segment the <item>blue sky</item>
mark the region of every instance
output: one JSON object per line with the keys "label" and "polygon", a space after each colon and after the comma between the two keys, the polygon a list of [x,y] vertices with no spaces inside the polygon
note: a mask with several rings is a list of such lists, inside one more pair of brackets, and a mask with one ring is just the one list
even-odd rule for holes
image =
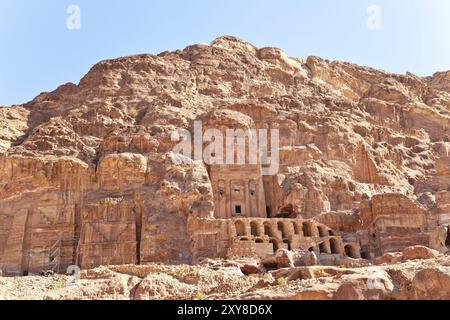
{"label": "blue sky", "polygon": [[[0,0],[0,106],[27,102],[41,92],[54,90],[58,85],[68,82],[77,83],[93,64],[104,59],[139,53],[158,53],[162,51],[179,49],[191,44],[211,41],[221,35],[236,35],[260,47],[267,46],[281,47],[291,56],[304,57],[314,55],[334,60],[342,60],[374,67],[397,73],[412,72],[419,75],[430,75],[437,71],[450,70],[450,0],[442,0],[237,0],[39,0]],[[69,15],[65,12],[71,4],[78,5],[81,11],[81,30],[70,30],[65,26]],[[367,27],[368,14],[367,10],[370,5],[377,5],[381,10],[381,29],[372,30]]]}

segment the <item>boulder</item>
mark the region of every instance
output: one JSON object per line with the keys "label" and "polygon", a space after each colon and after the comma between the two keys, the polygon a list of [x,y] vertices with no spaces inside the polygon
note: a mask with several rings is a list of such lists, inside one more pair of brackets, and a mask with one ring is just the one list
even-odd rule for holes
{"label": "boulder", "polygon": [[261,272],[261,267],[256,264],[252,264],[248,263],[240,266],[240,269],[244,275],[246,275],[257,274]]}
{"label": "boulder", "polygon": [[440,255],[438,251],[437,251],[424,246],[414,246],[406,248],[403,251],[403,261],[422,259],[430,259],[435,258]]}
{"label": "boulder", "polygon": [[196,290],[191,285],[181,282],[177,279],[169,275],[161,273],[151,274],[149,275],[137,285],[133,298],[136,300],[155,300],[166,299],[169,297],[177,297],[180,299],[184,297],[191,297]]}
{"label": "boulder", "polygon": [[292,252],[288,250],[283,249],[279,249],[281,250],[278,250],[275,256],[276,261],[278,269],[279,268],[293,268],[294,266],[294,256]]}
{"label": "boulder", "polygon": [[386,272],[379,270],[373,270],[365,274],[351,274],[342,276],[342,283],[333,296],[333,300],[381,300],[389,298],[394,289],[394,285]]}
{"label": "boulder", "polygon": [[414,278],[412,282],[412,288],[415,293],[415,298],[423,300],[425,299],[430,300],[450,300],[450,268],[441,268],[439,269],[425,269],[417,273]]}
{"label": "boulder", "polygon": [[314,266],[318,264],[318,258],[315,252],[309,251],[305,253],[301,256],[301,257],[296,264],[299,266]]}

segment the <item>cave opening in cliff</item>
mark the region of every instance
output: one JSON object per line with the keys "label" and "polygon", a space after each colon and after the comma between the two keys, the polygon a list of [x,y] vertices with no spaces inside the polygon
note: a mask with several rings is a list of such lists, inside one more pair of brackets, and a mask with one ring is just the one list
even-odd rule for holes
{"label": "cave opening in cliff", "polygon": [[320,237],[324,237],[328,236],[328,233],[325,227],[323,226],[319,226],[318,229],[319,235]]}
{"label": "cave opening in cliff", "polygon": [[250,223],[251,229],[251,235],[257,237],[261,236],[260,235],[260,234],[259,230],[258,225],[255,221],[253,221]]}
{"label": "cave opening in cliff", "polygon": [[287,245],[288,250],[291,251],[292,250],[290,241],[286,239],[282,241],[284,242],[283,243]]}
{"label": "cave opening in cliff", "polygon": [[339,249],[339,245],[337,240],[335,238],[331,238],[330,241],[330,245],[331,253],[334,254],[338,254],[340,253]]}
{"label": "cave opening in cliff", "polygon": [[271,224],[265,223],[264,226],[264,234],[270,237],[273,237],[273,234],[272,229],[270,225]]}
{"label": "cave opening in cliff", "polygon": [[271,218],[272,216],[272,210],[270,206],[267,206],[266,209],[266,213],[268,218]]}
{"label": "cave opening in cliff", "polygon": [[312,228],[312,224],[307,222],[303,223],[303,228],[304,236],[307,237],[312,237],[313,235]]}
{"label": "cave opening in cliff", "polygon": [[346,255],[351,258],[356,258],[354,259],[358,258],[356,252],[356,251],[354,247],[350,245],[346,245],[344,248],[345,252]]}
{"label": "cave opening in cliff", "polygon": [[325,243],[324,242],[320,244],[319,247],[320,253],[329,253],[327,249],[327,247]]}
{"label": "cave opening in cliff", "polygon": [[449,251],[450,249],[450,225],[448,228],[447,236],[446,240],[445,245]]}

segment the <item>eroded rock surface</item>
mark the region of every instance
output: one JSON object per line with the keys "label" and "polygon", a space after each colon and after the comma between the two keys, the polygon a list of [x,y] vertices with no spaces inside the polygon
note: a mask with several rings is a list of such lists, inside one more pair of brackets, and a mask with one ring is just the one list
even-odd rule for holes
{"label": "eroded rock surface", "polygon": [[[66,84],[51,92],[43,93],[24,105],[0,108],[0,268],[4,275],[36,274],[51,269],[64,272],[67,267],[75,264],[86,270],[104,265],[148,264],[153,262],[194,264],[206,258],[268,258],[281,249],[287,251],[278,261],[282,267],[292,267],[290,252],[315,252],[304,258],[303,265],[360,266],[377,257],[376,264],[397,262],[393,253],[415,245],[437,250],[429,258],[450,250],[450,99],[449,72],[441,72],[429,77],[393,74],[344,62],[328,61],[317,57],[291,58],[278,48],[258,48],[235,37],[222,37],[209,44],[194,45],[181,50],[153,55],[137,55],[97,63],[78,84]],[[172,139],[175,130],[184,129],[194,133],[194,121],[202,121],[204,129],[278,129],[280,133],[280,170],[273,175],[262,176],[262,164],[223,166],[180,158],[171,151],[178,142]],[[107,293],[144,298],[173,296],[173,292],[165,288],[170,285],[191,298],[197,293],[192,284],[167,275],[155,282],[149,272],[139,286],[135,286],[136,279],[119,277]],[[343,284],[324,284],[321,291],[303,291],[292,296],[298,298],[386,298],[396,291],[387,279],[380,291],[367,293],[360,283],[368,275],[353,275]],[[422,284],[420,274],[415,284],[417,296],[426,296],[432,290]],[[246,273],[252,274],[258,270],[247,266]]]}

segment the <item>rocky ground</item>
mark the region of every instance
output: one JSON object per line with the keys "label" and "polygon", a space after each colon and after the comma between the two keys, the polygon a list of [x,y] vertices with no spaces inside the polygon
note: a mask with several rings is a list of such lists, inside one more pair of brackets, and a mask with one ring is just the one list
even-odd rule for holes
{"label": "rocky ground", "polygon": [[0,278],[0,298],[6,300],[14,299],[27,300],[130,300],[179,300],[183,299],[198,300],[230,299],[247,300],[271,300],[275,299],[290,300],[372,300],[450,299],[450,257],[446,255],[439,255],[434,258],[406,260],[412,257],[406,252],[389,254],[372,263],[354,260],[354,265],[365,265],[360,267],[338,267],[326,266],[290,267],[267,271],[254,260],[227,261],[223,260],[206,260],[197,266],[152,264],[143,266],[126,265],[122,266],[105,266],[90,270],[82,271],[79,278],[62,275],[34,276],[10,278]]}

